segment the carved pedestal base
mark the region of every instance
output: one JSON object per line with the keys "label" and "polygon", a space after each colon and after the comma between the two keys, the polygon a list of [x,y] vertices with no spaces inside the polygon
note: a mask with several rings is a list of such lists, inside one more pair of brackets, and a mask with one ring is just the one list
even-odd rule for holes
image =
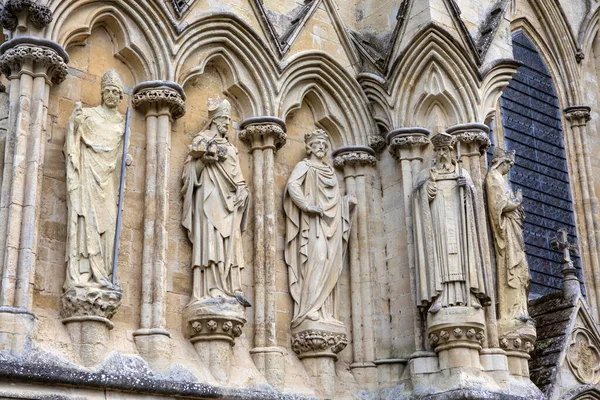
{"label": "carved pedestal base", "polygon": [[15,355],[21,354],[26,344],[30,339],[30,336],[33,331],[35,322],[35,315],[29,311],[24,309],[9,307],[0,307],[0,351],[8,351]]}
{"label": "carved pedestal base", "polygon": [[232,350],[234,339],[242,334],[242,328],[246,321],[245,314],[245,308],[234,298],[201,299],[191,303],[186,307],[184,314],[187,324],[187,334],[204,364],[209,368],[214,378],[221,382],[228,382],[230,373]]}
{"label": "carved pedestal base", "polygon": [[268,383],[276,389],[282,390],[284,385],[284,349],[277,347],[262,347],[258,348],[255,348],[250,351],[253,361],[257,368],[265,377]]}
{"label": "carved pedestal base", "polygon": [[292,349],[302,361],[307,372],[324,398],[329,399],[334,398],[336,391],[336,384],[335,361],[337,361],[337,354],[345,348],[347,344],[347,338],[344,325],[340,321],[325,322],[305,320],[302,324],[292,330]]}
{"label": "carved pedestal base", "polygon": [[65,291],[61,298],[61,311],[62,321],[66,326],[75,350],[84,366],[89,367],[100,363],[107,355],[109,351],[109,332],[114,326],[110,320],[116,312],[121,303],[122,293],[121,288],[108,289],[93,287],[71,287]]}
{"label": "carved pedestal base", "polygon": [[140,329],[133,333],[134,340],[140,356],[146,360],[150,365],[154,369],[161,372],[166,372],[170,366],[172,355],[172,346],[170,333],[164,329],[156,328],[158,329]]}
{"label": "carved pedestal base", "polygon": [[508,360],[508,368],[511,375],[519,377],[529,378],[528,360],[530,359],[529,353],[533,350],[536,338],[536,333],[535,328],[531,325],[524,324],[519,329],[513,332],[502,335],[500,339],[500,345],[506,352]]}

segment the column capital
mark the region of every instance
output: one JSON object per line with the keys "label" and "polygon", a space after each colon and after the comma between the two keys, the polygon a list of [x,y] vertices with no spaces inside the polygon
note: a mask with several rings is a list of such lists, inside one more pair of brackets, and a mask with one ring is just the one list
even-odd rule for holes
{"label": "column capital", "polygon": [[452,126],[446,129],[447,133],[453,136],[462,144],[466,144],[476,146],[480,155],[483,155],[487,149],[491,146],[491,142],[489,136],[490,129],[487,125],[479,123],[470,123],[466,124],[460,124]]}
{"label": "column capital", "polygon": [[334,162],[334,167],[342,169],[347,166],[370,165],[372,166],[376,164],[377,160],[375,156],[375,152],[371,147],[365,146],[343,146],[333,151],[332,155]]}
{"label": "column capital", "polygon": [[570,124],[577,125],[584,125],[591,120],[591,108],[587,106],[578,105],[576,106],[572,106],[564,109],[564,114],[566,119],[572,123]]}
{"label": "column capital", "polygon": [[410,127],[406,128],[396,128],[387,133],[386,139],[389,149],[390,154],[397,160],[409,158],[412,158],[413,149],[415,148],[427,146],[430,142],[429,137],[431,133],[428,129],[416,127]]}
{"label": "column capital", "polygon": [[9,0],[5,2],[0,14],[0,25],[5,29],[9,31],[14,31],[18,29],[21,32],[27,32],[29,29],[28,24],[37,29],[42,29],[49,25],[53,19],[53,15],[51,10],[47,6],[39,4],[34,0]]}
{"label": "column capital", "polygon": [[287,142],[287,130],[285,122],[281,119],[275,117],[265,116],[254,117],[248,118],[240,122],[239,127],[239,136],[240,140],[247,143],[251,146],[251,150],[259,149],[272,148],[276,151],[283,147]]}
{"label": "column capital", "polygon": [[165,106],[169,108],[172,118],[175,119],[181,118],[186,113],[186,103],[185,105],[186,96],[182,87],[177,83],[169,81],[156,80],[143,82],[137,85],[134,89],[133,107],[142,109],[147,112],[151,105]]}
{"label": "column capital", "polygon": [[45,75],[48,82],[58,84],[65,80],[68,73],[67,63],[69,62],[69,57],[67,53],[58,43],[45,39],[28,36],[20,36],[5,43],[0,46],[0,71],[9,79],[19,76],[24,73],[34,76]]}

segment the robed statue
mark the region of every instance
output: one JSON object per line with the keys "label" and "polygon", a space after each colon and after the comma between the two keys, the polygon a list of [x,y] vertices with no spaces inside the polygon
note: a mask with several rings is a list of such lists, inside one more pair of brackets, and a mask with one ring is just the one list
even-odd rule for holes
{"label": "robed statue", "polygon": [[123,98],[123,80],[114,69],[109,71],[102,77],[101,84],[102,102],[100,106],[89,108],[82,108],[81,103],[76,103],[68,124],[64,148],[66,160],[67,190],[67,249],[66,254],[67,270],[64,288],[77,287],[98,287],[112,289],[112,275],[119,190],[125,128],[125,121],[117,108]]}
{"label": "robed statue", "polygon": [[484,260],[478,227],[478,218],[484,217],[477,215],[475,189],[468,172],[461,166],[453,152],[456,141],[454,137],[445,133],[439,133],[431,139],[435,157],[433,166],[420,172],[413,195],[413,219],[417,284],[417,297],[418,305],[431,313],[436,313],[446,307],[462,306],[478,308],[489,304],[490,300],[484,277]]}
{"label": "robed statue", "polygon": [[286,218],[285,260],[288,267],[290,292],[294,302],[294,311],[291,325],[293,329],[306,320],[325,322],[337,322],[334,295],[334,291],[342,270],[351,227],[351,214],[357,201],[352,195],[342,196],[334,169],[324,161],[329,149],[329,137],[322,129],[304,135],[307,157],[298,163],[289,178],[285,189],[283,202]]}
{"label": "robed statue", "polygon": [[182,223],[192,244],[193,289],[192,301],[211,298],[234,297],[244,306],[250,306],[242,293],[242,271],[244,267],[244,260],[242,242],[242,232],[246,230],[249,199],[249,192],[241,170],[237,148],[228,140],[227,135],[231,121],[231,105],[227,100],[209,101],[208,107],[209,117],[208,129],[201,132],[192,140],[187,158],[184,164],[182,179],[183,212]]}
{"label": "robed statue", "polygon": [[488,209],[494,240],[498,277],[499,318],[508,322],[518,320],[524,322],[530,319],[527,308],[528,302],[528,290],[530,279],[529,269],[525,253],[523,231],[525,214],[521,190],[513,191],[506,178],[514,163],[515,157],[515,151],[507,152],[498,146],[494,151],[491,165],[486,178],[486,185]]}

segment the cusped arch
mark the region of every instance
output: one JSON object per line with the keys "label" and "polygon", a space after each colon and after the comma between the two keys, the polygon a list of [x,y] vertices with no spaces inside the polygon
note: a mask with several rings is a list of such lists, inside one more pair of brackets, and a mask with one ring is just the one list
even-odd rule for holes
{"label": "cusped arch", "polygon": [[374,121],[371,117],[368,108],[368,100],[356,81],[350,76],[348,72],[325,53],[312,51],[298,54],[291,59],[282,76],[278,93],[279,107],[278,114],[283,120],[293,110],[299,108],[307,95],[314,95],[313,100],[318,98],[323,105],[323,111],[327,113],[326,121],[331,121],[339,131],[340,142],[335,145],[368,145],[368,138],[377,132]]}
{"label": "cusped arch", "polygon": [[241,95],[248,104],[242,106],[246,117],[261,115],[272,115],[274,109],[273,102],[275,82],[278,74],[278,69],[268,48],[246,24],[233,15],[212,15],[200,19],[187,29],[177,43],[177,52],[173,62],[176,67],[174,72],[175,80],[181,84],[202,71],[209,62],[217,63],[224,68],[223,75],[225,85],[233,96]]}
{"label": "cusped arch", "polygon": [[453,122],[460,123],[479,121],[480,116],[477,106],[480,102],[478,88],[478,78],[476,66],[466,56],[454,39],[439,27],[432,25],[415,38],[407,50],[405,56],[392,67],[388,81],[388,90],[394,102],[393,106],[397,111],[393,116],[395,126],[427,126],[427,112],[418,108],[431,106],[442,107],[445,113]]}
{"label": "cusped arch", "polygon": [[166,43],[162,43],[155,38],[161,34],[148,27],[141,15],[137,13],[138,9],[133,9],[125,2],[106,3],[102,2],[85,2],[78,0],[58,4],[55,13],[56,23],[52,25],[51,38],[66,48],[71,46],[84,44],[95,28],[103,27],[111,34],[114,40],[114,56],[124,62],[131,70],[137,83],[147,80],[164,79],[168,74],[169,67]]}

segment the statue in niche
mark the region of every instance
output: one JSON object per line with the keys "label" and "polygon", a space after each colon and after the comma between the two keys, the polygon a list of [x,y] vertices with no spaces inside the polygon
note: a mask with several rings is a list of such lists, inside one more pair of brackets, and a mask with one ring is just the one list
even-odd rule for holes
{"label": "statue in niche", "polygon": [[530,279],[528,263],[526,259],[523,232],[525,213],[522,203],[523,199],[521,189],[514,193],[509,183],[505,178],[514,164],[515,152],[507,152],[498,147],[494,151],[491,165],[486,178],[486,185],[488,209],[494,240],[498,273],[499,318],[507,322],[514,321],[526,322],[530,319],[528,312],[528,290]]}
{"label": "statue in niche", "polygon": [[479,309],[483,306],[488,305],[490,301],[485,283],[482,250],[479,240],[480,236],[478,232],[475,189],[468,172],[462,168],[453,152],[455,141],[454,137],[445,133],[439,133],[431,139],[434,149],[435,158],[433,166],[420,172],[413,196],[413,223],[415,235],[416,272],[417,276],[417,298],[420,306],[434,314],[446,307],[463,306]]}
{"label": "statue in niche", "polygon": [[289,278],[290,292],[295,304],[291,328],[296,328],[305,320],[337,323],[334,294],[334,290],[340,276],[349,239],[351,218],[356,201],[353,195],[341,196],[336,174],[331,166],[323,161],[329,151],[329,137],[322,129],[305,135],[306,152],[309,157],[297,164],[288,180],[285,190],[283,203],[286,217],[285,261],[289,269]]}
{"label": "statue in niche", "polygon": [[229,141],[226,135],[231,122],[231,105],[227,100],[219,101],[208,101],[209,123],[208,130],[201,131],[192,141],[184,167],[182,179],[183,185],[181,192],[184,200],[182,221],[193,247],[192,253],[193,285],[192,302],[203,299],[228,297],[235,298],[244,306],[251,306],[243,295],[241,274],[244,264],[242,241],[242,232],[246,230],[249,199],[249,190],[242,174],[237,150]]}
{"label": "statue in niche", "polygon": [[66,260],[67,264],[67,272],[64,286],[65,290],[72,287],[94,287],[110,289],[116,288],[111,281],[121,168],[125,126],[124,117],[118,112],[117,108],[123,98],[123,80],[113,68],[103,76],[101,82],[102,105],[91,108],[82,108],[81,103],[76,103],[68,124],[64,148],[64,153],[66,158],[68,223]]}

